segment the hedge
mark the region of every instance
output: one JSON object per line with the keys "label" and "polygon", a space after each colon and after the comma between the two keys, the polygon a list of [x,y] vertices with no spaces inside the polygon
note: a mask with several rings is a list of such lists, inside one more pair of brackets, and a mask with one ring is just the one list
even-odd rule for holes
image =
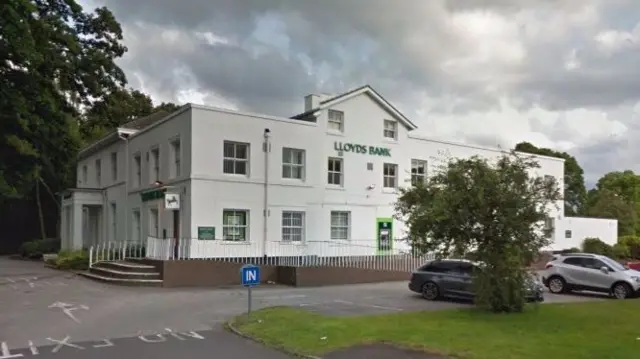
{"label": "hedge", "polygon": [[34,259],[38,259],[42,258],[43,254],[56,253],[60,251],[60,239],[56,238],[48,238],[46,239],[41,239],[25,242],[21,245],[19,249],[19,253],[22,257]]}

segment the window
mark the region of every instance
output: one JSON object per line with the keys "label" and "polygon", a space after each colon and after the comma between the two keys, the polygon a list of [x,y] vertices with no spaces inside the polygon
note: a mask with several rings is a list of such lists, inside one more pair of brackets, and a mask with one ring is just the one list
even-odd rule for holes
{"label": "window", "polygon": [[397,165],[393,164],[385,163],[383,165],[383,187],[386,188],[396,188],[398,183],[397,178]]}
{"label": "window", "polygon": [[111,240],[116,241],[117,239],[117,210],[116,203],[112,201],[111,206]]}
{"label": "window", "polygon": [[414,186],[420,183],[424,183],[426,178],[427,162],[423,160],[413,159],[411,161],[411,184]]}
{"label": "window", "polygon": [[565,230],[565,238],[569,239],[572,238],[572,231],[570,230]]}
{"label": "window", "polygon": [[385,138],[392,139],[394,140],[397,139],[397,123],[396,121],[388,120],[384,120],[384,127],[383,134]]}
{"label": "window", "polygon": [[350,212],[342,211],[331,211],[331,240],[348,240],[350,231]]}
{"label": "window", "polygon": [[332,185],[343,186],[343,163],[342,159],[338,158],[328,158],[328,184]]}
{"label": "window", "polygon": [[150,182],[153,183],[159,180],[160,178],[160,155],[159,148],[155,148],[150,151],[151,159],[150,157],[151,162],[150,171]]}
{"label": "window", "polygon": [[171,171],[171,177],[173,178],[181,176],[181,143],[179,139],[177,139],[171,142],[172,161],[173,160]]}
{"label": "window", "polygon": [[440,273],[453,274],[460,274],[460,263],[456,261],[448,261],[435,261],[431,263],[424,266],[422,270],[426,272]]}
{"label": "window", "polygon": [[96,174],[96,186],[99,187],[101,186],[101,161],[102,160],[99,159],[95,160]]}
{"label": "window", "polygon": [[305,212],[283,211],[282,214],[282,241],[287,242],[301,242],[304,240],[305,228],[304,224]]}
{"label": "window", "polygon": [[232,241],[247,241],[248,237],[248,211],[242,210],[223,210],[223,240]]}
{"label": "window", "polygon": [[112,152],[111,155],[111,169],[112,179],[114,182],[118,180],[118,156],[117,152]]}
{"label": "window", "polygon": [[142,169],[141,160],[141,155],[139,154],[135,154],[137,155],[134,155],[134,184],[135,187],[139,187],[141,184],[141,167]]}
{"label": "window", "polygon": [[305,152],[304,150],[289,148],[283,148],[282,161],[283,165],[282,170],[282,177],[292,179],[298,179],[302,180],[304,176],[305,158]]}
{"label": "window", "polygon": [[343,132],[344,130],[344,113],[341,111],[333,110],[329,110],[328,113],[328,129],[332,131]]}
{"label": "window", "polygon": [[149,211],[149,236],[156,238],[159,238],[159,214],[157,208],[150,208]]}
{"label": "window", "polygon": [[88,183],[88,169],[87,165],[83,165],[82,170],[82,183],[86,186]]}
{"label": "window", "polygon": [[367,170],[369,171],[373,171],[373,167],[374,167],[372,162],[368,162],[367,165]]}
{"label": "window", "polygon": [[223,157],[223,172],[227,174],[248,175],[249,151],[249,144],[228,141],[224,141]]}
{"label": "window", "polygon": [[566,264],[578,266],[583,266],[583,258],[581,257],[569,257],[564,260],[563,263]]}
{"label": "window", "polygon": [[139,209],[133,209],[132,214],[132,234],[131,232],[132,241],[137,242],[141,241],[141,214]]}

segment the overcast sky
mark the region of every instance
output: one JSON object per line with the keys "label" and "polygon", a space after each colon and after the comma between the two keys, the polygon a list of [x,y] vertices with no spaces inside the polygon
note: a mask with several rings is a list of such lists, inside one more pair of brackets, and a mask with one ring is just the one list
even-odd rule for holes
{"label": "overcast sky", "polygon": [[127,74],[131,86],[149,93],[155,101],[194,102],[284,116],[302,112],[305,94],[322,92],[334,94],[369,83],[418,125],[418,131],[430,137],[507,148],[522,140],[568,152],[576,156],[585,170],[588,184],[593,184],[605,171],[640,168],[640,31],[640,7],[635,0],[229,0],[81,0],[85,6],[107,5],[123,26],[129,51],[120,64]]}

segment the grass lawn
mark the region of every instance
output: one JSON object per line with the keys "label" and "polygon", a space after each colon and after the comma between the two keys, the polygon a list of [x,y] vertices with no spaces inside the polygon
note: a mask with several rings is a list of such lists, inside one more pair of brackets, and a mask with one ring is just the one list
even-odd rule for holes
{"label": "grass lawn", "polygon": [[524,314],[492,314],[471,309],[463,309],[342,318],[338,317],[327,317],[306,311],[282,307],[266,309],[252,313],[251,322],[238,320],[236,327],[246,333],[261,339],[268,345],[285,348],[297,353],[319,355],[341,348],[363,343],[384,341],[431,352],[465,358],[484,359],[606,359],[640,358],[640,300],[608,301],[565,304],[545,304],[529,308]]}

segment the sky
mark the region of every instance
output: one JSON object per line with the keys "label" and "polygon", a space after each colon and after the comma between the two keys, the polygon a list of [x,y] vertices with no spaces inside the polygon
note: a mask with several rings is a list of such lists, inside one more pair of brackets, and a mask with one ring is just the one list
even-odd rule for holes
{"label": "sky", "polygon": [[640,7],[635,0],[218,0],[80,0],[87,10],[107,5],[123,27],[128,53],[118,62],[128,76],[129,86],[147,92],[155,101],[190,102],[287,117],[303,111],[305,95],[313,93],[337,94],[368,83],[420,127],[417,132],[429,137],[478,145],[510,148],[522,141],[571,153],[583,166],[588,187],[606,172],[625,169],[640,170],[640,147],[636,143],[640,136]]}

